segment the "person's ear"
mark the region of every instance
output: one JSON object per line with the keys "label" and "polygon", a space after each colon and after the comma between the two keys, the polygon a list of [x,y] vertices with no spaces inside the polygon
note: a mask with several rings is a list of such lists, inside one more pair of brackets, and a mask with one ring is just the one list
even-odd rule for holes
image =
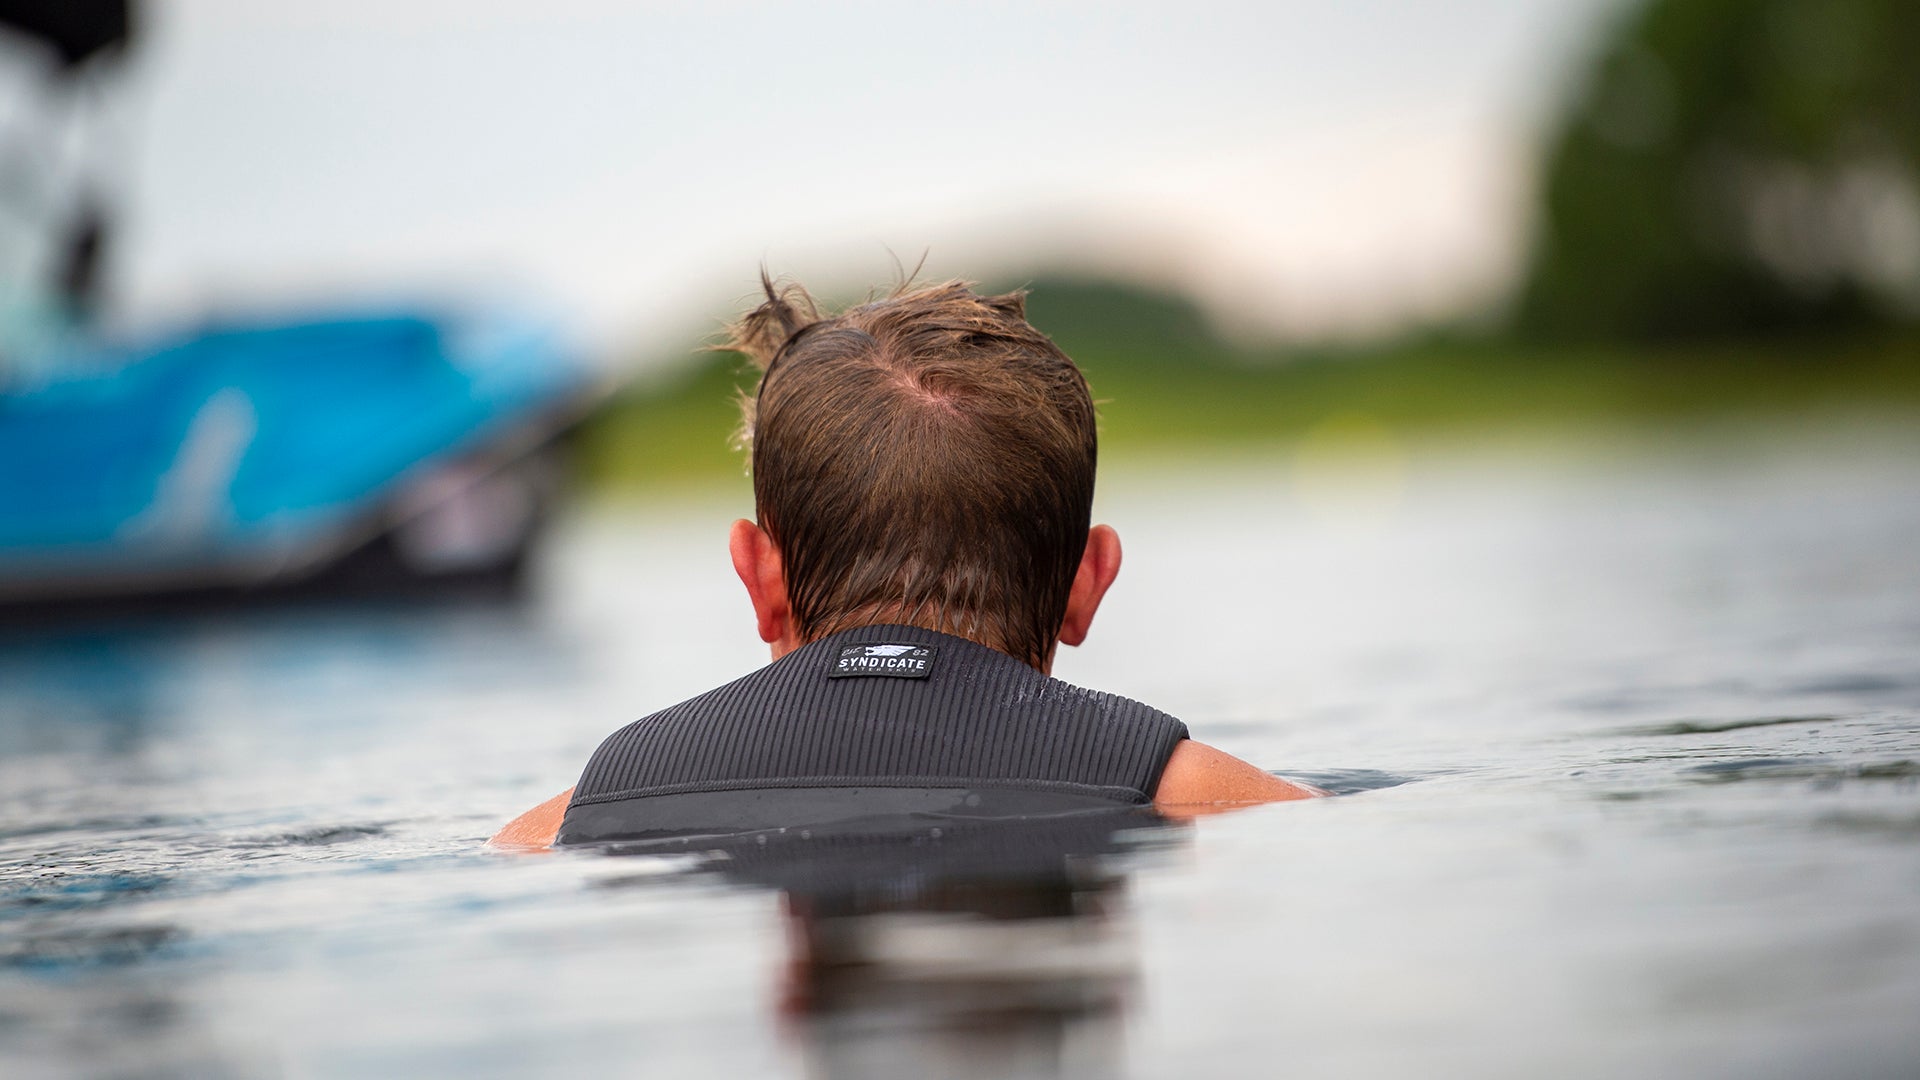
{"label": "person's ear", "polygon": [[1059,635],[1059,642],[1076,647],[1085,640],[1095,614],[1104,596],[1119,572],[1122,554],[1118,534],[1108,525],[1097,525],[1090,530],[1086,546],[1070,592],[1066,614]]}
{"label": "person's ear", "polygon": [[734,522],[729,532],[729,551],[734,568],[748,593],[755,613],[758,632],[763,641],[778,646],[789,637],[791,622],[787,592],[780,552],[768,534],[754,522],[742,519]]}

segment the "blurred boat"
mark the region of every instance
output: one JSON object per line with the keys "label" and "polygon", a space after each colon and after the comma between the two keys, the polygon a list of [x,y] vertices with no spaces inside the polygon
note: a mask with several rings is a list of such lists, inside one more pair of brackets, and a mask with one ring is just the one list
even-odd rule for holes
{"label": "blurred boat", "polygon": [[495,315],[383,314],[268,325],[220,327],[138,346],[73,348],[34,368],[31,385],[0,384],[0,613],[30,613],[65,607],[314,594],[388,595],[453,589],[498,592],[516,587],[558,484],[553,439],[597,398],[601,384],[588,364],[539,323]]}
{"label": "blurred boat", "polygon": [[97,333],[105,257],[112,247],[118,153],[85,151],[115,127],[101,117],[143,23],[132,0],[0,0],[0,57],[24,95],[0,133],[0,274],[0,619],[74,610],[311,595],[496,594],[516,588],[559,483],[554,439],[606,389],[594,370],[547,325],[495,312],[385,311],[210,326],[186,333],[110,344]]}

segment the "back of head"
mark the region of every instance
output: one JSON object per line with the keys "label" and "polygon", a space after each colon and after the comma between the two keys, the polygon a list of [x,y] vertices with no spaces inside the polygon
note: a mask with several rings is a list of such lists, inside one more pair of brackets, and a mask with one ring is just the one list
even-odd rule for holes
{"label": "back of head", "polygon": [[826,318],[801,288],[763,282],[768,300],[735,326],[729,347],[747,354],[765,370],[745,421],[759,521],[781,551],[791,613],[803,641],[877,621],[905,623],[964,636],[1041,666],[1051,657],[1089,530],[1096,454],[1095,414],[1086,381],[1070,359],[1024,319],[1024,295],[979,296],[963,283],[908,288]]}

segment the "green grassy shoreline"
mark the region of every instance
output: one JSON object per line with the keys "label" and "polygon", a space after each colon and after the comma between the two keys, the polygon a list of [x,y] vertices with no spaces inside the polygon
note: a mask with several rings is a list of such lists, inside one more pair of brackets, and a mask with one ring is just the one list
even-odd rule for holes
{"label": "green grassy shoreline", "polygon": [[[1494,438],[1502,435],[1600,429],[1664,430],[1729,419],[1785,424],[1815,414],[1920,412],[1920,339],[1888,339],[1845,342],[1771,342],[1631,350],[1454,343],[1279,356],[1202,346],[1149,351],[1106,342],[1075,343],[1059,338],[1087,374],[1100,405],[1103,461],[1118,462],[1291,443],[1329,424],[1360,422],[1400,437]],[[744,463],[729,441],[737,420],[735,393],[753,384],[745,363],[733,354],[693,354],[691,366],[673,376],[643,382],[620,394],[583,426],[575,450],[589,486],[611,492],[707,487],[741,481]]]}

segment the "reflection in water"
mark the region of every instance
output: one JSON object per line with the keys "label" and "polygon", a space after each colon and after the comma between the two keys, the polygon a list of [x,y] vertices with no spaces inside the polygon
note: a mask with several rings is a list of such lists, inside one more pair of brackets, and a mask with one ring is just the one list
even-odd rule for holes
{"label": "reflection in water", "polygon": [[780,891],[789,942],[778,995],[783,1030],[798,1043],[811,1075],[826,1077],[1107,1077],[1121,1072],[1121,1030],[1127,996],[1140,965],[1125,908],[1126,854],[1183,840],[1188,832],[1142,809],[1033,820],[875,828],[834,835],[757,834],[727,841],[702,867],[732,885]]}
{"label": "reflection in water", "polygon": [[0,634],[0,684],[7,688],[0,696],[0,754],[19,755],[54,752],[84,752],[105,756],[123,756],[137,751],[154,719],[154,685],[165,661],[153,654],[159,640],[140,633],[84,626],[58,634],[27,636],[16,633]]}
{"label": "reflection in water", "polygon": [[791,1032],[799,1038],[815,1076],[892,1078],[908,1065],[920,1077],[1031,1076],[1111,1076],[1120,1073],[1120,1030],[1126,991],[1137,976],[1138,961],[1120,903],[1124,882],[1114,879],[1075,884],[1064,881],[935,887],[913,898],[822,914],[804,896],[788,895],[793,950],[782,999]]}
{"label": "reflection in water", "polygon": [[386,694],[397,700],[418,700],[422,688],[485,682],[517,687],[551,685],[573,674],[574,658],[531,611],[512,604],[476,604],[435,607],[320,606],[272,612],[163,616],[41,627],[0,623],[0,755],[80,754],[97,759],[139,755],[155,733],[206,724],[202,709],[270,706],[276,711],[337,712],[339,699]]}

